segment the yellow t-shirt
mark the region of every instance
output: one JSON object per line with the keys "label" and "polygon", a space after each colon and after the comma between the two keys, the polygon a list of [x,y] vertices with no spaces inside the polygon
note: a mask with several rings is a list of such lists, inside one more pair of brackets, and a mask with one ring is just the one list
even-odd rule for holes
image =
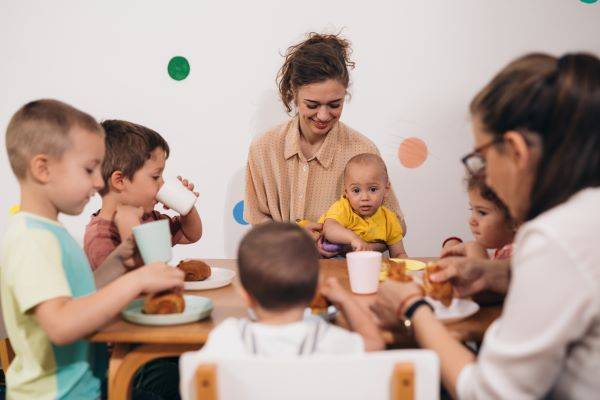
{"label": "yellow t-shirt", "polygon": [[323,223],[327,219],[332,219],[336,221],[346,228],[351,230],[366,242],[383,242],[388,245],[392,245],[403,239],[403,232],[401,224],[397,214],[384,206],[379,207],[377,211],[371,216],[366,218],[361,217],[357,212],[353,210],[347,198],[343,195],[339,200],[335,202],[323,216],[319,219],[319,223]]}

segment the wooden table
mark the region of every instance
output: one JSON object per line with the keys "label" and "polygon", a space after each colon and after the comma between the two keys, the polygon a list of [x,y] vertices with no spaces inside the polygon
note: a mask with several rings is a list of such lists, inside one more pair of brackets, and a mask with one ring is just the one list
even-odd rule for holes
{"label": "wooden table", "polygon": [[[183,325],[158,327],[133,324],[117,318],[91,337],[91,342],[104,342],[113,343],[114,347],[109,364],[108,384],[109,392],[109,399],[129,399],[132,378],[139,367],[148,362],[158,358],[178,356],[184,352],[201,348],[212,329],[225,319],[231,317],[247,317],[246,309],[236,287],[240,285],[237,276],[233,284],[225,287],[211,290],[186,292],[186,294],[203,296],[213,300],[214,306],[211,317],[205,320]],[[501,306],[482,307],[478,313],[467,319],[447,325],[453,336],[461,341],[473,341],[480,342],[486,329],[500,314]],[[349,289],[349,284],[345,260],[321,260],[321,272],[325,277],[336,276],[344,286]],[[389,345],[411,346],[415,344],[405,338],[394,337],[390,332],[385,332],[384,337]],[[236,260],[206,260],[210,265],[237,270]],[[375,299],[375,295],[355,295],[360,304],[366,308]]]}

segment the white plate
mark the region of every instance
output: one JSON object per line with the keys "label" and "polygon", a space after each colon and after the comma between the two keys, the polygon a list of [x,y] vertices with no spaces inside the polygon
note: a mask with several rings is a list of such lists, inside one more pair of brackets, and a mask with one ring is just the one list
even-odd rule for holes
{"label": "white plate", "polygon": [[306,307],[304,314],[304,318],[309,318],[315,316],[320,317],[324,319],[329,322],[330,322],[334,321],[339,311],[335,306],[331,305],[327,308],[326,312],[322,313],[314,314],[311,308]]}
{"label": "white plate", "polygon": [[218,288],[229,285],[235,277],[236,275],[235,271],[229,269],[216,267],[211,267],[211,276],[203,281],[192,281],[184,283],[184,290],[206,290],[211,289]]}
{"label": "white plate", "polygon": [[212,300],[204,297],[189,295],[184,295],[185,305],[184,312],[180,313],[155,315],[142,313],[143,303],[144,299],[137,299],[130,303],[121,313],[122,317],[126,320],[137,324],[148,325],[172,325],[183,324],[197,321],[209,317],[213,308],[213,304]]}
{"label": "white plate", "polygon": [[445,323],[449,323],[461,320],[471,316],[479,310],[479,305],[472,300],[453,298],[451,305],[447,307],[440,302],[428,297],[425,299],[434,307],[434,311],[437,319]]}

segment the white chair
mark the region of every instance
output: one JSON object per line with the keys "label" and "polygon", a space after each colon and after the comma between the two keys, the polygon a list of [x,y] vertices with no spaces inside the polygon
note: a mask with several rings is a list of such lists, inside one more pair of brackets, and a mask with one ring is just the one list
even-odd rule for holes
{"label": "white chair", "polygon": [[200,358],[201,362],[196,371],[195,386],[190,387],[191,393],[184,393],[184,399],[222,400],[259,399],[263,400],[278,399],[325,399],[364,400],[415,399],[422,400],[439,399],[440,385],[439,359],[434,352],[426,350],[397,350],[344,356],[316,356],[301,358],[214,357],[204,356]]}

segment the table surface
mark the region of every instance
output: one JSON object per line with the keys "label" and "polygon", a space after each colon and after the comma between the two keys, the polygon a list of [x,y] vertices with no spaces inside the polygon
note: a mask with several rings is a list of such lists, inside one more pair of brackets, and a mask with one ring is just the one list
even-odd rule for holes
{"label": "table surface", "polygon": [[[117,317],[96,333],[89,338],[92,342],[100,342],[150,344],[176,344],[195,345],[199,347],[205,343],[211,330],[225,319],[232,317],[248,317],[241,297],[238,293],[237,288],[240,284],[237,275],[232,284],[222,288],[199,291],[186,291],[186,295],[196,295],[213,299],[214,307],[210,318],[204,320],[183,325],[165,326],[147,326],[134,324]],[[501,306],[483,307],[474,315],[464,320],[447,324],[448,329],[455,338],[461,341],[472,341],[481,342],[484,333],[490,323],[500,315]],[[343,286],[349,289],[349,284],[345,260],[321,260],[321,274],[326,277],[333,276],[337,277]],[[236,260],[213,259],[205,261],[212,266],[226,268],[237,271],[237,265]],[[376,295],[354,295],[360,304],[366,308],[375,300]],[[406,342],[389,332],[385,332],[384,337],[388,344]],[[424,261],[428,258],[417,258]]]}

